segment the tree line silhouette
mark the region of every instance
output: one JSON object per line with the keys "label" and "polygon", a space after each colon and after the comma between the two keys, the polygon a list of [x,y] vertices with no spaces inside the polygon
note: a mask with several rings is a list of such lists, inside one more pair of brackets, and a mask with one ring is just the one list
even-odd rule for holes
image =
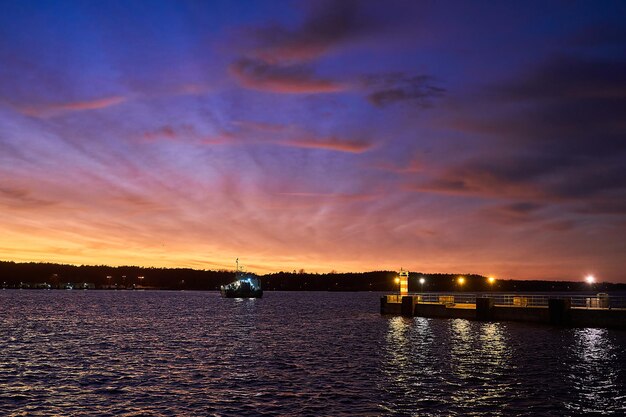
{"label": "tree line silhouette", "polygon": [[[76,288],[115,289],[131,289],[135,288],[181,290],[218,290],[220,286],[233,281],[235,272],[227,270],[200,270],[185,268],[160,268],[129,266],[83,265],[79,266],[49,263],[19,263],[8,261],[0,261],[0,283],[3,288],[65,288],[69,284]],[[605,292],[626,290],[626,284],[604,283],[589,284],[575,281],[497,280],[493,283],[489,283],[486,277],[475,274],[461,274],[465,279],[463,286],[458,283],[459,274],[432,274],[411,272],[409,276],[409,292],[445,292],[454,291],[480,292],[495,291],[503,292],[524,291],[590,291]],[[376,271],[360,273],[309,273],[301,271],[281,272],[259,275],[264,291],[379,291],[396,292],[400,289],[394,279],[398,276],[396,271]],[[420,278],[424,278],[424,283],[420,285]]]}

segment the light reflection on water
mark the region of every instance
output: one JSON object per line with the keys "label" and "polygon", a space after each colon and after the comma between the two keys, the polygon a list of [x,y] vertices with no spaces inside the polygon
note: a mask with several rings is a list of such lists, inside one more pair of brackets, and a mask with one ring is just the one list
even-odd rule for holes
{"label": "light reflection on water", "polygon": [[512,388],[508,377],[515,373],[514,364],[510,359],[510,349],[507,342],[504,330],[506,325],[501,323],[487,323],[471,322],[466,320],[456,319],[450,321],[451,335],[451,347],[450,362],[453,373],[449,383],[452,401],[451,409],[462,414],[469,406],[473,409],[488,411],[494,415],[503,414],[505,406],[509,403],[506,392]]}
{"label": "light reflection on water", "polygon": [[494,323],[382,316],[378,314],[378,293],[266,293],[261,300],[222,299],[214,293],[71,291],[4,291],[0,293],[0,415],[267,415],[557,415],[590,414],[601,410],[606,414],[623,415],[626,389],[626,332],[601,329],[566,329],[511,323]]}
{"label": "light reflection on water", "polygon": [[568,402],[568,408],[583,413],[589,413],[599,409],[606,409],[608,415],[620,409],[626,413],[626,392],[616,388],[620,386],[618,379],[623,376],[623,366],[616,365],[617,361],[623,360],[624,345],[616,346],[613,341],[609,330],[600,328],[574,329],[573,334],[574,340],[569,349],[571,355],[577,359],[571,363],[571,371],[568,375],[571,384],[576,391],[580,393],[579,402]]}

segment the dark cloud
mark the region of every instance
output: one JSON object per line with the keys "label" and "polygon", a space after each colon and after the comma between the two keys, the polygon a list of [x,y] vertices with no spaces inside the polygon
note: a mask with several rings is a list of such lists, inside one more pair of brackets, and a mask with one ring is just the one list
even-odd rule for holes
{"label": "dark cloud", "polygon": [[[318,60],[332,51],[349,43],[362,40],[373,34],[380,34],[389,24],[389,16],[375,15],[370,7],[371,3],[364,1],[343,1],[339,2],[321,1],[312,4],[301,25],[291,28],[277,24],[252,30],[253,46],[247,49],[243,56],[231,64],[230,71],[241,84],[248,88],[276,93],[297,94],[326,93],[348,89],[348,84],[316,75],[315,68]],[[445,90],[435,84],[433,78],[427,75],[413,75],[402,73],[387,73],[361,77],[361,85],[356,88],[365,88],[367,100],[375,106],[383,107],[398,103],[404,103],[423,108],[431,105],[432,100],[443,95]]]}
{"label": "dark cloud", "polygon": [[561,175],[556,175],[551,178],[547,178],[545,186],[551,194],[565,198],[572,199],[577,198],[582,199],[593,196],[602,196],[617,191],[622,190],[626,191],[626,164],[623,157],[618,156],[613,158],[591,158],[586,160],[582,160],[579,165],[572,166],[569,170],[561,172]]}
{"label": "dark cloud", "polygon": [[51,200],[43,199],[33,196],[33,194],[30,190],[14,187],[0,186],[0,204],[21,208],[38,208],[46,206],[52,206],[57,204],[57,202]]}
{"label": "dark cloud", "polygon": [[345,85],[333,80],[316,75],[314,67],[316,60],[329,53],[332,49],[376,31],[380,25],[370,18],[366,11],[368,3],[352,1],[332,2],[315,2],[309,9],[302,24],[294,29],[276,24],[252,30],[250,38],[254,39],[254,45],[246,50],[243,57],[236,60],[230,67],[231,72],[243,86],[254,89],[279,93],[302,94],[335,92],[345,89]]}
{"label": "dark cloud", "polygon": [[607,22],[606,23],[587,27],[572,37],[570,43],[574,46],[591,47],[595,48],[600,47],[610,47],[615,46],[621,48],[626,44],[626,28],[624,25],[618,26]]}
{"label": "dark cloud", "polygon": [[503,97],[508,97],[512,99],[528,99],[532,100],[545,99],[626,99],[626,60],[604,59],[586,59],[570,57],[558,57],[547,62],[521,79],[499,87]]}
{"label": "dark cloud", "polygon": [[520,79],[497,87],[498,97],[508,103],[517,103],[533,110],[522,110],[500,124],[500,133],[515,138],[516,142],[536,146],[548,153],[563,153],[570,156],[586,156],[591,155],[604,156],[626,151],[626,122],[624,118],[626,111],[626,56],[620,59],[606,60],[593,60],[573,58],[557,58],[548,62]]}
{"label": "dark cloud", "polygon": [[522,199],[570,204],[578,210],[590,213],[622,212],[614,200],[606,197],[626,191],[626,71],[626,59],[584,59],[559,57],[508,83],[494,86],[495,95],[477,104],[483,114],[476,116],[484,119],[484,112],[491,110],[490,121],[482,122],[482,133],[491,135],[493,148],[487,153],[444,170],[434,177],[413,188],[455,194],[466,194],[492,198]]}
{"label": "dark cloud", "polygon": [[449,168],[434,178],[414,187],[418,190],[450,194],[466,194],[492,198],[503,198],[512,199],[523,198],[535,201],[560,202],[583,201],[588,200],[591,205],[593,199],[603,199],[606,194],[626,189],[626,165],[620,157],[608,159],[590,158],[582,159],[569,156],[544,156],[538,154],[534,156],[527,155],[493,156],[468,161],[464,164]]}
{"label": "dark cloud", "polygon": [[577,209],[578,212],[585,214],[597,214],[622,215],[626,215],[626,191],[621,191],[605,195],[604,195],[599,198],[595,198],[586,204],[581,204]]}
{"label": "dark cloud", "polygon": [[435,178],[415,187],[421,190],[452,194],[473,194],[488,197],[521,198],[538,198],[544,195],[544,191],[540,188],[538,184],[543,176],[549,173],[556,167],[567,167],[567,161],[557,158],[551,158],[540,155],[527,155],[523,156],[512,154],[507,156],[501,155],[492,155],[466,161],[465,163],[447,169]]}
{"label": "dark cloud", "polygon": [[526,201],[521,201],[515,203],[503,205],[488,207],[480,211],[480,214],[489,220],[489,221],[505,225],[515,225],[526,224],[532,222],[541,222],[545,220],[539,213],[544,206],[544,205]]}
{"label": "dark cloud", "polygon": [[331,2],[316,2],[309,12],[301,26],[293,29],[278,25],[271,26],[254,30],[254,37],[258,43],[252,52],[256,56],[269,62],[310,60],[328,52],[332,48],[344,42],[355,39],[373,30],[376,26],[373,21],[366,16],[362,7],[358,7],[359,3],[354,1]]}
{"label": "dark cloud", "polygon": [[576,222],[572,220],[557,220],[555,221],[551,221],[544,224],[543,223],[543,227],[549,230],[556,232],[565,232],[574,229],[576,225]]}
{"label": "dark cloud", "polygon": [[432,77],[427,75],[420,75],[412,76],[402,73],[388,73],[390,74],[371,75],[363,77],[363,82],[366,88],[370,90],[367,96],[369,102],[378,107],[382,107],[396,103],[405,102],[420,107],[427,107],[431,105],[433,99],[442,96],[446,90],[435,85]]}
{"label": "dark cloud", "polygon": [[280,93],[290,93],[294,94],[309,93],[326,93],[339,91],[343,89],[342,85],[334,81],[318,77],[308,65],[295,64],[285,65],[270,64],[262,60],[258,59],[242,58],[233,63],[230,68],[231,72],[244,86],[254,89]]}
{"label": "dark cloud", "polygon": [[502,209],[510,213],[523,214],[528,214],[536,211],[542,208],[543,206],[542,204],[538,204],[533,202],[519,202],[504,206]]}

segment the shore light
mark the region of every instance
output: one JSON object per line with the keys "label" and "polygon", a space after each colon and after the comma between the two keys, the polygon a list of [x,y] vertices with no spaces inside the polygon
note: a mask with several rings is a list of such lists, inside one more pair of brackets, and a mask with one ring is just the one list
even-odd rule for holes
{"label": "shore light", "polygon": [[421,289],[421,292],[423,292],[423,286],[425,282],[425,278],[424,277],[420,277],[419,281]]}
{"label": "shore light", "polygon": [[587,283],[592,284],[595,282],[595,277],[592,275],[587,275],[585,279]]}
{"label": "shore light", "polygon": [[489,276],[488,279],[489,284],[494,284],[495,282],[495,278],[493,276]]}
{"label": "shore light", "polygon": [[465,282],[465,278],[461,276],[462,277],[458,277],[458,281],[457,279],[458,284],[462,286]]}

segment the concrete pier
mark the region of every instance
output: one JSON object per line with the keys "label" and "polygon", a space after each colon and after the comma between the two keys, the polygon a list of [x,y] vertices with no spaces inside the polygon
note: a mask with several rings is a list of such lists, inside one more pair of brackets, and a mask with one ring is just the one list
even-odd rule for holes
{"label": "concrete pier", "polygon": [[511,321],[541,323],[560,326],[626,328],[626,297],[610,297],[606,294],[574,296],[566,295],[499,294],[495,295],[483,294],[443,294],[423,293],[425,294],[395,295],[387,295],[380,298],[380,314],[401,315],[405,317],[456,318],[484,321]]}

